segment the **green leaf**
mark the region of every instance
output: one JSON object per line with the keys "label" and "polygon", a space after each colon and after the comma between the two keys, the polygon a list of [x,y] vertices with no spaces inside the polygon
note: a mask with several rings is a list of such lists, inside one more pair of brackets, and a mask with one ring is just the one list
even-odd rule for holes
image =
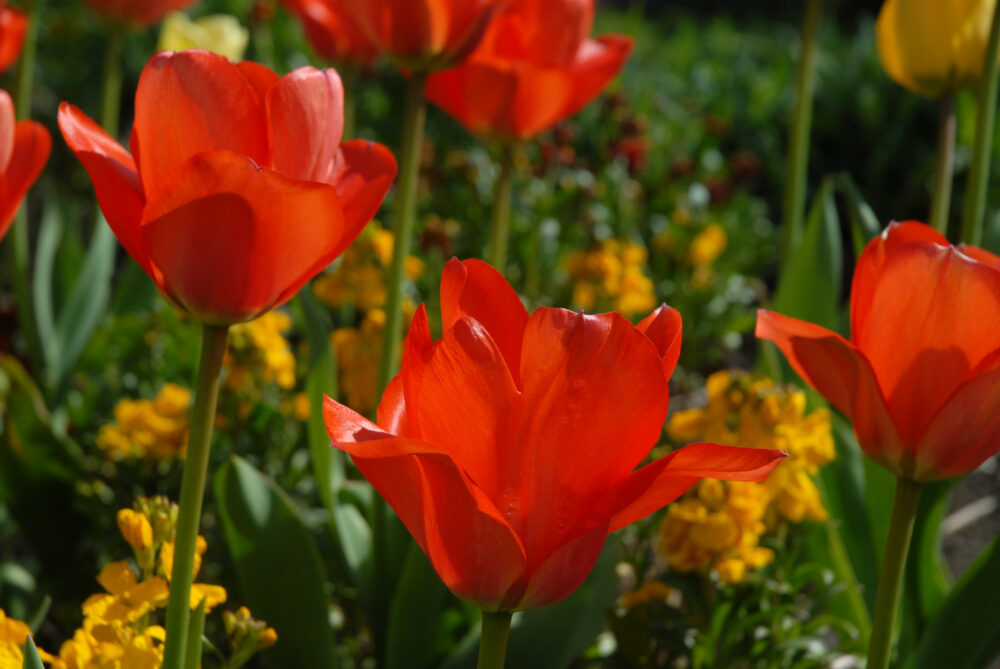
{"label": "green leaf", "polygon": [[869,241],[881,233],[882,225],[872,209],[863,198],[855,183],[848,174],[844,173],[838,176],[838,188],[846,199],[849,218],[852,242],[854,249],[855,257],[859,257],[864,248]]}
{"label": "green leaf", "polygon": [[834,198],[834,181],[828,177],[822,183],[808,214],[806,225],[801,241],[789,255],[781,273],[771,309],[779,313],[821,325],[835,331],[840,330],[840,300],[843,271],[843,254],[839,219]]}
{"label": "green leaf", "polygon": [[426,666],[434,644],[439,617],[451,595],[418,545],[414,541],[410,546],[391,605],[386,636],[386,666],[390,669],[410,669]]}
{"label": "green leaf", "polygon": [[334,651],[333,636],[328,620],[328,602],[324,592],[326,580],[319,552],[313,539],[290,499],[276,484],[238,456],[233,456],[215,475],[214,490],[228,546],[234,560],[245,601],[255,616],[266,621],[278,633],[278,643],[269,651],[274,667],[338,667]]}
{"label": "green leaf", "polygon": [[[521,669],[561,669],[567,666],[591,644],[604,627],[608,611],[617,596],[618,582],[615,567],[620,548],[619,540],[612,535],[607,542],[594,568],[581,587],[565,599],[550,606],[515,614],[511,629],[506,666]],[[473,669],[476,665],[479,633],[477,629],[460,644],[453,655],[440,665],[440,669]]]}
{"label": "green leaf", "polygon": [[49,205],[44,212],[42,217],[36,246],[32,284],[33,299],[38,336],[42,346],[42,351],[48,373],[55,369],[61,349],[56,330],[53,284],[55,261],[62,233],[62,226],[57,208]]}
{"label": "green leaf", "polygon": [[23,647],[23,653],[24,657],[22,665],[23,669],[44,669],[42,662],[32,637],[29,635]]}
{"label": "green leaf", "polygon": [[938,669],[946,666],[950,669],[978,669],[988,666],[1000,653],[1000,617],[996,613],[996,604],[1000,597],[1000,538],[995,538],[955,585],[922,636],[915,663],[916,669]]}
{"label": "green leaf", "polygon": [[205,607],[207,599],[203,598],[196,609],[191,615],[189,622],[188,639],[184,662],[184,669],[197,669],[201,666],[202,652],[202,642],[205,618]]}

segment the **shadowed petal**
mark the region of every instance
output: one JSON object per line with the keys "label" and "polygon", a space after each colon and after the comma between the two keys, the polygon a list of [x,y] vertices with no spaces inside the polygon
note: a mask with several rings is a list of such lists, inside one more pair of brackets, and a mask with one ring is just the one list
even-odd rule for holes
{"label": "shadowed petal", "polygon": [[25,195],[40,174],[48,159],[51,149],[51,138],[47,130],[39,123],[29,120],[15,123],[13,149],[7,166],[2,177],[2,193],[0,193],[0,238],[5,234],[15,215]]}
{"label": "shadowed petal", "polygon": [[330,182],[334,185],[341,199],[345,222],[349,228],[361,228],[369,222],[377,212],[397,173],[397,164],[394,156],[384,145],[364,140],[352,140],[341,144],[335,158]]}
{"label": "shadowed petal", "polygon": [[339,151],[344,119],[343,113],[344,91],[339,75],[332,69],[320,70],[310,67],[303,67],[293,71],[271,86],[267,94],[266,103],[273,155],[272,164],[275,170],[284,175],[295,179],[332,183],[335,159]]}
{"label": "shadowed petal", "polygon": [[676,366],[681,351],[683,327],[680,312],[664,304],[637,324],[637,329],[645,334],[656,346],[662,360],[665,379],[670,379]]}

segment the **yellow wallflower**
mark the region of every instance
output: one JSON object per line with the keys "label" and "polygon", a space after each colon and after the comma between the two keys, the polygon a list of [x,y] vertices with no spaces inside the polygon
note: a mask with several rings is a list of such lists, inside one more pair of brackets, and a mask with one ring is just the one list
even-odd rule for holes
{"label": "yellow wallflower", "polygon": [[[30,633],[30,628],[24,623],[18,620],[7,617],[4,610],[0,608],[0,669],[22,669],[23,663],[23,654],[21,649]],[[40,650],[42,656],[47,658],[47,654]]]}
{"label": "yellow wallflower", "polygon": [[231,666],[239,666],[257,652],[274,645],[277,641],[277,634],[273,628],[267,626],[266,622],[254,619],[247,607],[240,607],[235,613],[227,610],[223,614],[223,622],[233,650],[233,655],[230,661]]}
{"label": "yellow wallflower", "polygon": [[155,608],[165,604],[169,593],[166,580],[155,575],[141,582],[138,581],[135,573],[126,561],[112,562],[102,570],[97,579],[107,592],[93,595],[83,603],[84,617],[105,622],[134,623]]}
{"label": "yellow wallflower", "polygon": [[627,316],[647,313],[657,306],[653,283],[643,269],[647,259],[646,248],[628,240],[607,240],[593,249],[574,251],[567,260],[567,272],[573,283],[572,301],[576,306],[586,310],[610,309]]}
{"label": "yellow wallflower", "polygon": [[181,457],[185,454],[189,420],[190,390],[169,383],[164,385],[157,397],[152,400],[121,400],[114,408],[115,422],[101,427],[95,442],[109,460],[118,460],[132,458],[142,458],[161,460]]}
{"label": "yellow wallflower", "polygon": [[690,263],[697,267],[705,267],[710,265],[725,251],[727,244],[727,235],[724,228],[717,223],[709,223],[692,241],[688,249],[688,255]]}
{"label": "yellow wallflower", "polygon": [[[348,406],[361,413],[368,413],[377,406],[377,376],[382,344],[382,336],[386,317],[383,309],[372,309],[365,314],[359,326],[338,328],[331,335],[331,343],[337,359],[340,395]],[[405,301],[403,307],[404,321],[411,319],[415,309],[412,303]]]}
{"label": "yellow wallflower", "polygon": [[249,31],[241,25],[236,17],[222,14],[204,16],[194,20],[189,19],[183,12],[171,12],[164,19],[162,24],[158,49],[162,51],[177,51],[189,49],[205,49],[223,56],[233,61],[238,61],[242,59],[249,42]]}
{"label": "yellow wallflower", "polygon": [[661,581],[655,580],[651,580],[643,584],[637,589],[627,591],[621,595],[621,603],[624,608],[630,608],[651,602],[657,601],[664,602],[675,595],[678,591]]}
{"label": "yellow wallflower", "polygon": [[245,390],[253,387],[258,388],[269,383],[275,383],[280,389],[289,390],[295,386],[296,362],[286,335],[292,328],[292,320],[285,312],[271,310],[255,320],[235,325],[230,328],[228,345],[223,364],[227,371],[225,382],[226,387],[233,391]]}

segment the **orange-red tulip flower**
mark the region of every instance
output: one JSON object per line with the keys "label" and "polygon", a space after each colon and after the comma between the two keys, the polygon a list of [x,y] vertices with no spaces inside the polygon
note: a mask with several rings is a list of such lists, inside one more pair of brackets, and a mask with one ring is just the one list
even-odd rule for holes
{"label": "orange-red tulip flower", "polygon": [[461,598],[489,611],[530,609],[559,601],[578,587],[593,567],[608,534],[667,505],[702,477],[762,481],[783,456],[782,452],[704,444],[690,445],[633,472],[660,437],[668,405],[668,378],[677,360],[681,339],[680,314],[664,305],[636,327],[617,314],[586,315],[562,309],[541,308],[529,315],[503,276],[481,261],[450,261],[445,269],[441,287],[443,337],[432,342],[424,307],[418,309],[406,341],[401,372],[388,386],[378,411],[378,426],[329,398],[325,405],[325,423],[336,447],[350,454],[363,474],[396,511],[448,587]]}
{"label": "orange-red tulip flower", "polygon": [[426,72],[456,64],[466,58],[478,44],[490,20],[508,0],[342,0],[342,6],[353,15],[358,24],[366,34],[381,50],[407,69],[417,72]]}
{"label": "orange-red tulip flower", "polygon": [[39,123],[29,120],[16,122],[14,106],[7,91],[0,90],[0,239],[4,236],[11,224],[23,198],[46,164],[51,150],[51,139],[48,131]]}
{"label": "orange-red tulip flower", "polygon": [[900,477],[922,482],[963,475],[1000,450],[1000,258],[975,247],[952,247],[942,235],[920,222],[894,223],[869,244],[858,261],[851,289],[851,341],[819,326],[763,310],[758,313],[757,336],[776,342],[796,371],[852,421],[859,443],[868,455]]}
{"label": "orange-red tulip flower", "polygon": [[490,25],[480,45],[464,63],[429,76],[426,97],[474,133],[508,139],[529,139],[576,113],[596,97],[622,68],[631,52],[633,39],[619,35],[608,35],[593,39],[589,38],[594,16],[594,0],[514,0]]}
{"label": "orange-red tulip flower", "polygon": [[380,144],[358,140],[341,143],[343,90],[336,71],[301,68],[281,78],[265,67],[247,61],[237,64],[205,51],[160,52],[151,59],[139,79],[130,154],[77,108],[63,102],[58,120],[65,139],[91,175],[102,211],[117,237],[171,303],[208,324],[223,325],[251,319],[284,302],[347,247],[376,212],[396,173],[394,156]]}
{"label": "orange-red tulip flower", "polygon": [[282,4],[302,22],[308,40],[318,55],[330,61],[352,63],[362,66],[369,66],[378,55],[378,48],[367,38],[350,13],[343,8],[344,0],[281,0]]}
{"label": "orange-red tulip flower", "polygon": [[0,72],[5,71],[16,61],[20,54],[28,24],[27,17],[19,10],[6,6],[5,0],[0,0]]}
{"label": "orange-red tulip flower", "polygon": [[149,27],[157,23],[168,13],[191,5],[196,0],[84,0],[92,9],[110,20],[138,27]]}

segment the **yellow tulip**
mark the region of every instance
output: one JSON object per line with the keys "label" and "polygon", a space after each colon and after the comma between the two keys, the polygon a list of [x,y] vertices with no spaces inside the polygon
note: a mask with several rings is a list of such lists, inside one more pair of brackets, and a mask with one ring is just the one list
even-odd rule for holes
{"label": "yellow tulip", "polygon": [[182,13],[174,12],[166,16],[162,25],[158,49],[162,51],[179,51],[187,49],[206,49],[234,61],[241,61],[249,41],[249,32],[238,21],[235,17],[227,15],[211,15],[192,20]]}
{"label": "yellow tulip", "polygon": [[975,85],[982,74],[991,21],[996,0],[886,0],[878,16],[876,32],[879,53],[884,67],[891,78],[904,87],[928,97],[937,98],[961,88]]}

